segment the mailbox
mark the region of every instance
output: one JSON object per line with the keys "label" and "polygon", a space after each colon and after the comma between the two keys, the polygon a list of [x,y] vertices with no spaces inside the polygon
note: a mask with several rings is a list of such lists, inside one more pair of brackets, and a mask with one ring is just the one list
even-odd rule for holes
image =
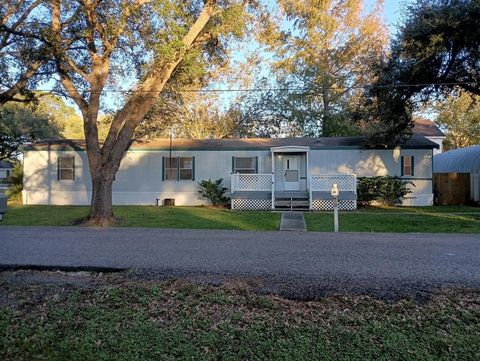
{"label": "mailbox", "polygon": [[335,182],[332,186],[331,191],[331,195],[333,198],[337,198],[339,195],[339,191],[337,182],[336,184]]}
{"label": "mailbox", "polygon": [[8,197],[4,194],[0,193],[0,221],[2,220],[4,215],[7,211],[7,201]]}

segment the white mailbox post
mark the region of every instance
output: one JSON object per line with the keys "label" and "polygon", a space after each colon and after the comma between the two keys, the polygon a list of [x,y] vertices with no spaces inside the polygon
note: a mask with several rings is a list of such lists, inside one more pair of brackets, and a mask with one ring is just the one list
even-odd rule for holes
{"label": "white mailbox post", "polygon": [[332,185],[331,191],[331,195],[333,199],[334,203],[334,232],[338,232],[339,230],[338,217],[338,206],[339,190],[337,182]]}

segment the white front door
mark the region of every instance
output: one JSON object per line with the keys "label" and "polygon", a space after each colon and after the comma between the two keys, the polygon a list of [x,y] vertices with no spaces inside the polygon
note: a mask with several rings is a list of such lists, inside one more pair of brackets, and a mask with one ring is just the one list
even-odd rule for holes
{"label": "white front door", "polygon": [[299,156],[284,156],[284,186],[285,190],[300,190],[299,173]]}

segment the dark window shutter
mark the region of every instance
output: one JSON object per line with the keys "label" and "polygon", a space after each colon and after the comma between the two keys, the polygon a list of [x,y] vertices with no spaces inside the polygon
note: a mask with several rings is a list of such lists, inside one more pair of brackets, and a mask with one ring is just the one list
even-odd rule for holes
{"label": "dark window shutter", "polygon": [[401,156],[401,176],[404,176],[404,156]]}
{"label": "dark window shutter", "polygon": [[57,157],[57,180],[60,180],[60,167],[61,157]]}
{"label": "dark window shutter", "polygon": [[166,164],[165,157],[162,157],[162,181],[165,181],[165,168]]}
{"label": "dark window shutter", "polygon": [[255,159],[255,165],[256,173],[260,173],[258,171],[258,156],[256,156]]}
{"label": "dark window shutter", "polygon": [[236,157],[232,156],[232,174],[235,173],[235,158]]}
{"label": "dark window shutter", "polygon": [[72,180],[75,180],[75,157],[72,157]]}
{"label": "dark window shutter", "polygon": [[414,156],[411,156],[411,176],[414,176]]}
{"label": "dark window shutter", "polygon": [[180,179],[180,157],[177,156],[177,181],[181,180]]}
{"label": "dark window shutter", "polygon": [[195,181],[195,156],[193,156],[192,159],[192,181]]}

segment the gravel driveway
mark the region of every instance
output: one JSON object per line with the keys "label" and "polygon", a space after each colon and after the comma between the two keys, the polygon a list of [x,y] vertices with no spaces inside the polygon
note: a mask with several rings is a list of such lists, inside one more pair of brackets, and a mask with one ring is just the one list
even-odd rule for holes
{"label": "gravel driveway", "polygon": [[0,265],[4,267],[15,266],[34,266],[134,268],[144,277],[163,277],[180,276],[213,283],[220,282],[226,277],[245,277],[257,280],[261,291],[277,292],[290,297],[310,299],[319,297],[327,293],[348,292],[368,294],[383,298],[392,299],[408,295],[419,297],[438,287],[467,287],[480,288],[480,236],[473,234],[412,234],[362,233],[264,232],[163,229],[149,228],[119,228],[101,229],[77,227],[20,227],[0,226]]}

